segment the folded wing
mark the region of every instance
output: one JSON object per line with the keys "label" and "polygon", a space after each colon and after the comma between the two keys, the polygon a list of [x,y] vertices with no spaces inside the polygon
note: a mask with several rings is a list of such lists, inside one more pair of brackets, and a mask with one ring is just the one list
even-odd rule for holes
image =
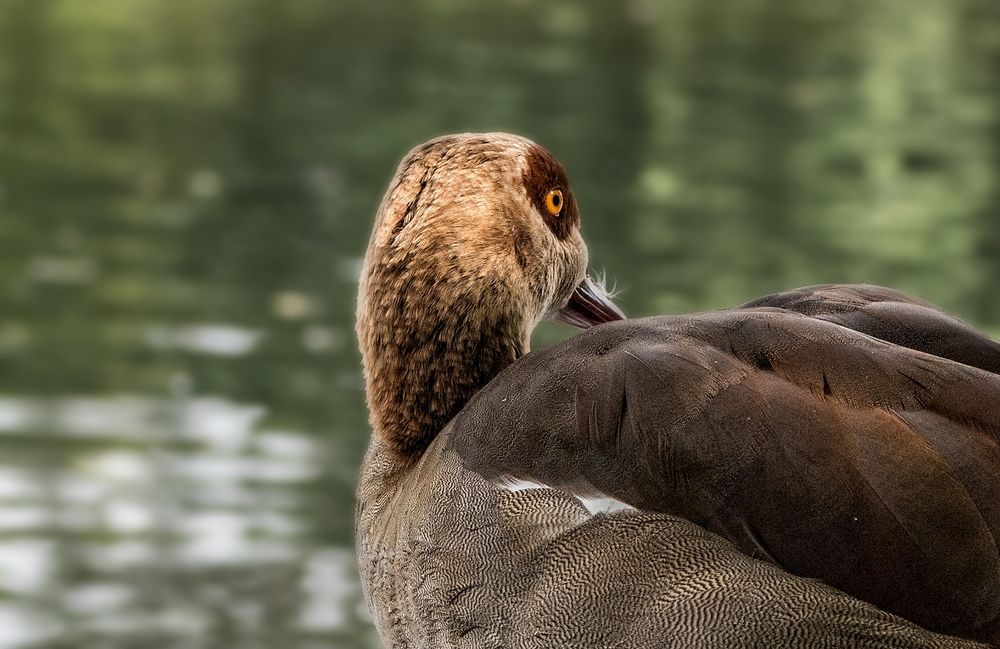
{"label": "folded wing", "polygon": [[[988,353],[979,368],[881,340],[833,322],[835,316],[873,332],[883,319],[877,299],[849,309],[809,313],[804,301],[787,301],[779,308],[747,308],[694,316],[647,318],[604,325],[515,363],[481,391],[456,418],[451,443],[468,467],[491,479],[528,479],[580,493],[614,497],[639,509],[680,515],[726,537],[751,556],[769,559],[796,574],[817,578],[933,630],[994,641],[1000,627],[1000,448],[1000,376],[991,373]],[[925,308],[934,327],[940,321],[933,307],[893,300],[893,308]],[[958,348],[944,341],[930,347],[943,353]],[[985,350],[996,344],[976,332]]]}
{"label": "folded wing", "polygon": [[746,304],[742,308],[773,307],[836,323],[883,340],[1000,374],[1000,344],[986,336],[967,323],[927,303],[890,288],[870,285],[817,285],[764,296]]}

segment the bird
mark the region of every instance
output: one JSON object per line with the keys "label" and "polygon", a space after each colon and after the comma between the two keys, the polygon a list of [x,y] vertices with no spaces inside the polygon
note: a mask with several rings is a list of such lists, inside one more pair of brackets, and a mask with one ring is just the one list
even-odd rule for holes
{"label": "bird", "polygon": [[[355,511],[356,549],[362,592],[386,647],[969,647],[1000,643],[1000,344],[953,316],[896,290],[868,285],[823,285],[774,294],[727,310],[627,319],[588,270],[579,208],[564,168],[548,150],[526,138],[508,133],[466,133],[439,137],[416,147],[402,159],[377,211],[359,280],[356,326],[372,434],[359,474]],[[531,352],[530,332],[548,317],[582,330],[561,343]]]}

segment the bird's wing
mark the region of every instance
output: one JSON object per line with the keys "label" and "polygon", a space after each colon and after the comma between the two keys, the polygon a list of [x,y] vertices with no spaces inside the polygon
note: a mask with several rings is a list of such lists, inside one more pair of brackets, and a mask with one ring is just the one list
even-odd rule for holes
{"label": "bird's wing", "polygon": [[661,317],[604,324],[546,350],[526,356],[496,377],[456,417],[450,443],[467,467],[490,479],[527,479],[578,493],[608,495],[639,509],[679,515],[727,537],[747,554],[771,560],[796,574],[819,579],[935,630],[971,636],[1000,623],[1000,448],[1000,375],[879,340],[836,324],[779,309],[751,309],[682,317]]}
{"label": "bird's wing", "polygon": [[[813,579],[795,576],[766,561],[752,559],[715,534],[676,516],[627,510],[593,516],[572,496],[556,489],[507,490],[484,482],[481,476],[463,469],[453,453],[441,453],[451,429],[446,428],[414,469],[421,477],[410,494],[424,492],[430,510],[406,509],[398,518],[402,525],[421,528],[420,554],[436,567],[412,572],[392,559],[413,553],[409,538],[399,549],[370,553],[376,560],[362,562],[361,569],[389,577],[389,592],[406,591],[400,584],[418,583],[411,591],[440,594],[433,621],[436,631],[451,635],[455,647],[517,647],[528,649],[556,647],[661,648],[666,647],[731,648],[824,647],[828,649],[972,649],[972,642],[936,635]],[[414,611],[405,605],[393,607],[377,623],[404,633]],[[416,637],[411,646],[429,646]]]}
{"label": "bird's wing", "polygon": [[895,290],[873,285],[818,285],[767,295],[745,304],[741,308],[773,307],[836,323],[883,340],[1000,374],[1000,344],[965,322],[938,309],[932,305]]}

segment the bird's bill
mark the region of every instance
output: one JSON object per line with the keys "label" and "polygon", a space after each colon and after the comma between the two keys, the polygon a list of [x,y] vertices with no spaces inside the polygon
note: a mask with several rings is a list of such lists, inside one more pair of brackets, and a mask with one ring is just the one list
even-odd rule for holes
{"label": "bird's bill", "polygon": [[605,290],[587,276],[575,289],[567,303],[556,312],[555,320],[583,330],[602,323],[626,319],[625,315],[611,300]]}

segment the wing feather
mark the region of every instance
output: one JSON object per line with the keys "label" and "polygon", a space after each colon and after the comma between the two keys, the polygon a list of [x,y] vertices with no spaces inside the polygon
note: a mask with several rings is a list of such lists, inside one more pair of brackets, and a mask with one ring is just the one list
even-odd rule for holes
{"label": "wing feather", "polygon": [[522,358],[482,390],[457,417],[450,443],[468,467],[491,479],[512,476],[591,495],[607,495],[643,510],[680,515],[728,538],[749,555],[768,557],[794,573],[817,578],[934,630],[969,635],[1000,624],[1000,477],[1000,376],[984,369],[895,344],[823,319],[782,308],[740,309],[686,317],[659,317],[602,325],[554,347]]}

